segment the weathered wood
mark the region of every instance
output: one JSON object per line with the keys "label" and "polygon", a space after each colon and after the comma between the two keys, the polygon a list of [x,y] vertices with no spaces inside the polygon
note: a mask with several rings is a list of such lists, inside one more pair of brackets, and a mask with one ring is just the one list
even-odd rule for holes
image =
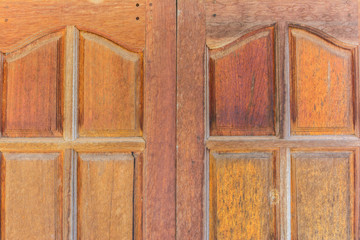
{"label": "weathered wood", "polygon": [[278,190],[276,187],[277,178],[276,174],[278,170],[275,152],[211,152],[210,161],[210,187],[209,191],[210,195],[210,240],[243,239],[277,239],[277,220],[275,208],[279,201]]}
{"label": "weathered wood", "polygon": [[131,52],[97,35],[84,32],[80,32],[79,69],[79,112],[78,119],[80,136],[141,136],[142,130],[142,74],[143,70],[142,57],[142,53],[137,53]]}
{"label": "weathered wood", "polygon": [[204,161],[205,148],[204,144],[205,130],[204,116],[205,82],[204,72],[205,34],[205,7],[202,1],[184,0],[179,0],[177,3],[178,12],[177,21],[177,126],[177,138],[176,191],[176,239],[204,239],[206,233],[204,230],[204,224],[206,221],[204,211],[206,209],[204,205],[205,182]]}
{"label": "weathered wood", "polygon": [[[8,49],[12,49],[16,46],[22,45],[31,42],[36,34],[46,34],[56,29],[62,28],[65,26],[75,26],[81,29],[100,34],[120,44],[133,50],[138,49],[143,49],[145,45],[145,0],[131,1],[133,0],[82,0],[78,1],[70,0],[61,1],[53,0],[48,1],[36,0],[23,0],[19,1],[1,1],[0,6],[1,17],[0,18],[0,33],[1,37],[0,46],[0,51],[6,52]],[[140,6],[135,6],[137,2]]]}
{"label": "weathered wood", "polygon": [[274,26],[251,32],[232,43],[221,48],[209,51],[210,62],[209,63],[209,81],[210,135],[275,135],[276,106],[275,65]]}
{"label": "weathered wood", "polygon": [[80,155],[79,153],[77,171],[77,239],[81,240],[90,239],[119,239],[123,240],[132,238],[133,234],[134,198],[134,174],[135,160],[131,153],[113,154],[90,154],[84,153]]}
{"label": "weathered wood", "polygon": [[336,42],[328,42],[328,40],[306,30],[293,27],[289,29],[290,39],[290,48],[291,90],[291,133],[295,135],[314,135],[355,134],[355,122],[357,110],[355,109],[357,98],[355,88],[357,85],[355,60],[355,47],[349,46]]}
{"label": "weathered wood", "polygon": [[354,152],[305,152],[301,151],[292,153],[292,184],[292,240],[303,239],[355,239],[354,208],[355,193],[354,180]]}
{"label": "weathered wood", "polygon": [[1,239],[62,239],[63,233],[63,155],[58,153],[3,153],[1,161]]}
{"label": "weathered wood", "polygon": [[175,154],[176,148],[176,68],[176,2],[172,0],[146,0],[147,11],[145,59],[144,102],[144,136],[146,141],[144,175],[145,175],[144,196],[144,239],[174,239],[176,232],[176,209],[175,204],[176,200],[175,196],[176,192],[175,186],[176,180],[176,158]]}
{"label": "weathered wood", "polygon": [[64,43],[64,32],[62,31],[44,37],[22,48],[6,54],[4,65],[4,80],[2,110],[3,135],[14,137],[31,137],[62,136],[63,114],[63,72],[64,58],[63,53]]}

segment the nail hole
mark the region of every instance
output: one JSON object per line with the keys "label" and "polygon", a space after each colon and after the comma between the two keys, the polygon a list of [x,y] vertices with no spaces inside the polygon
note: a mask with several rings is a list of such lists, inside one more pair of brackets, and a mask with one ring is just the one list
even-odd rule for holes
{"label": "nail hole", "polygon": [[137,17],[136,16],[136,20],[139,20],[141,18]]}
{"label": "nail hole", "polygon": [[8,19],[5,19],[5,22],[8,22]]}
{"label": "nail hole", "polygon": [[149,3],[149,6],[152,6],[152,3]]}
{"label": "nail hole", "polygon": [[213,13],[213,17],[216,17],[218,15],[214,14]]}
{"label": "nail hole", "polygon": [[140,6],[139,3],[136,3],[136,7],[139,7]]}

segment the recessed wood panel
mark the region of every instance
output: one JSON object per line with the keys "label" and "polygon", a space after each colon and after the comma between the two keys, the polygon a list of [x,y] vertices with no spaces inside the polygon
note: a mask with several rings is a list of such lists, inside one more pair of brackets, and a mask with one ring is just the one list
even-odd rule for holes
{"label": "recessed wood panel", "polygon": [[354,239],[354,158],[353,152],[298,152],[292,154],[292,239],[309,239],[313,240],[322,239],[338,239],[349,240]]}
{"label": "recessed wood panel", "polygon": [[276,170],[276,161],[273,152],[223,153],[212,152],[210,159],[210,240],[217,240],[240,239],[275,239],[276,231],[276,227],[275,206],[278,200],[278,193],[276,189],[276,178],[275,174]]}
{"label": "recessed wood panel", "polygon": [[354,134],[355,131],[354,104],[356,100],[355,87],[355,62],[354,49],[349,46],[342,46],[328,41],[316,35],[302,29],[290,28],[291,82],[291,133],[295,135],[321,135],[344,134]]}
{"label": "recessed wood panel", "polygon": [[62,239],[62,213],[63,165],[62,154],[56,153],[3,153],[1,161],[1,205],[1,239],[7,240],[25,239],[36,240]]}
{"label": "recessed wood panel", "polygon": [[219,49],[214,50],[210,50],[209,80],[210,104],[210,135],[275,135],[275,79],[274,46],[274,28],[270,27],[259,30],[245,36],[234,43]]}
{"label": "recessed wood panel", "polygon": [[141,84],[142,80],[142,54],[131,52],[99,36],[81,31],[80,36],[80,71],[79,94],[79,132],[81,136],[140,136],[142,131],[141,127],[142,121],[142,88]]}
{"label": "recessed wood panel", "polygon": [[31,137],[60,136],[62,133],[62,109],[63,57],[63,32],[58,32],[46,36],[16,51],[6,54],[4,58],[3,115],[3,135],[13,137]]}
{"label": "recessed wood panel", "polygon": [[130,154],[107,154],[101,153],[85,154],[79,154],[78,161],[78,210],[77,214],[78,218],[78,239],[87,240],[109,239],[124,240],[132,239],[133,234],[134,204],[134,157]]}

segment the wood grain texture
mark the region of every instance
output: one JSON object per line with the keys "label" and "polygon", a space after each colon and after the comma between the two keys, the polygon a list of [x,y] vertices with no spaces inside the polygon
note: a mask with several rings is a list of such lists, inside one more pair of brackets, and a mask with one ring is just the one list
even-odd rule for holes
{"label": "wood grain texture", "polygon": [[358,0],[334,0],[330,2],[326,0],[313,1],[309,0],[222,0],[206,0],[207,45],[213,47],[223,46],[233,41],[249,29],[255,26],[279,23],[279,24],[289,22],[297,23],[313,27],[322,31],[342,41],[354,43],[358,43],[358,15],[357,11],[358,5]]}
{"label": "wood grain texture", "polygon": [[62,230],[63,188],[63,159],[62,154],[56,153],[3,153],[1,161],[1,238],[14,240],[17,239],[32,239],[37,240],[62,239],[63,229]]}
{"label": "wood grain texture", "polygon": [[292,240],[301,239],[354,239],[354,202],[355,198],[354,177],[354,152],[339,151],[323,152],[304,152],[300,151],[291,154],[292,162],[292,184]]}
{"label": "wood grain texture", "polygon": [[177,126],[177,137],[176,192],[176,239],[203,239],[206,233],[204,230],[204,222],[206,222],[204,211],[204,195],[205,189],[204,172],[204,155],[205,151],[204,140],[204,132],[205,128],[204,119],[204,91],[205,79],[204,75],[205,31],[205,7],[202,1],[184,0],[179,0],[177,3],[178,12],[177,21]]}
{"label": "wood grain texture", "polygon": [[[0,51],[7,51],[29,42],[35,34],[43,34],[68,25],[79,27],[79,29],[92,31],[111,39],[115,42],[130,48],[139,50],[144,48],[145,44],[145,0],[134,1],[130,0],[124,0],[120,1],[116,0],[66,0],[62,1],[54,0],[45,1],[39,0],[32,0],[10,1],[5,0],[0,2],[0,12],[2,13],[0,19],[0,33],[1,37],[0,46]],[[137,2],[140,6],[135,6]]]}
{"label": "wood grain texture", "polygon": [[274,152],[211,152],[210,155],[210,222],[210,240],[245,239],[277,239],[275,207],[278,203],[278,191],[276,188],[276,162]]}
{"label": "wood grain texture", "polygon": [[275,111],[276,107],[275,88],[275,64],[274,27],[269,27],[251,33],[220,49],[210,50],[209,76],[210,116],[210,135],[275,135]]}
{"label": "wood grain texture", "polygon": [[12,137],[57,136],[61,136],[62,132],[63,110],[63,51],[64,31],[51,34],[37,40],[25,47],[5,55],[4,70],[3,105],[2,109],[3,115],[3,135]]}
{"label": "wood grain texture", "polygon": [[142,133],[142,76],[143,69],[142,65],[142,53],[137,53],[131,52],[103,38],[93,34],[85,32],[80,32],[80,37],[79,96],[79,136],[140,136]]}
{"label": "wood grain texture", "polygon": [[147,0],[146,3],[147,8],[145,61],[144,100],[144,136],[146,141],[144,174],[145,178],[144,185],[144,239],[175,239],[176,229],[176,113],[176,2],[172,0]]}
{"label": "wood grain texture", "polygon": [[356,68],[355,65],[355,48],[344,44],[335,43],[329,42],[321,37],[302,29],[290,28],[291,84],[291,133],[295,135],[305,135],[355,134],[355,117],[356,111],[354,107],[357,100],[355,85]]}
{"label": "wood grain texture", "polygon": [[88,240],[97,239],[132,239],[133,234],[134,196],[134,158],[131,153],[106,154],[102,153],[94,154],[88,154],[84,153],[79,155],[78,159],[77,176],[78,191],[77,198],[77,223],[78,221],[77,231],[78,239]]}

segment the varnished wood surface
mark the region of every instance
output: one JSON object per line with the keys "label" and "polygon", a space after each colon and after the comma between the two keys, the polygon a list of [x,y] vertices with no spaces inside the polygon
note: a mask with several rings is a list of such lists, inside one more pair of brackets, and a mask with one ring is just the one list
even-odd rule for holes
{"label": "varnished wood surface", "polygon": [[275,113],[276,107],[275,90],[276,92],[275,79],[275,64],[274,27],[270,27],[255,31],[222,48],[209,50],[209,92],[210,126],[210,135],[214,136],[219,135],[275,135],[275,127],[276,117]]}
{"label": "varnished wood surface", "polygon": [[202,239],[206,236],[207,230],[204,230],[204,225],[207,221],[207,217],[205,199],[205,164],[203,160],[205,156],[204,136],[205,126],[204,120],[205,112],[204,106],[205,90],[205,79],[204,72],[205,62],[204,58],[205,50],[205,7],[202,1],[184,0],[178,0],[177,5],[178,10],[177,23],[177,126],[176,124],[177,132],[176,139],[177,143],[176,166],[176,239]]}
{"label": "varnished wood surface", "polygon": [[303,239],[354,239],[354,199],[355,190],[354,185],[354,152],[304,152],[300,151],[292,154],[292,240]]}
{"label": "varnished wood surface", "polygon": [[1,157],[1,229],[1,239],[61,239],[63,235],[62,215],[63,205],[63,155],[58,153],[3,153]]}
{"label": "varnished wood surface", "polygon": [[210,240],[245,239],[276,239],[276,224],[275,206],[278,201],[278,192],[276,189],[276,174],[277,168],[274,153],[270,152],[211,152],[210,161],[210,187],[209,191],[210,197]]}
{"label": "varnished wood surface", "polygon": [[124,240],[131,239],[133,235],[134,195],[134,174],[135,158],[130,154],[91,154],[83,153],[78,156],[77,177],[78,190],[77,195],[77,217],[77,235],[79,240],[92,239],[115,239]]}
{"label": "varnished wood surface", "polygon": [[84,32],[80,32],[79,71],[79,136],[140,136],[142,132],[142,100],[143,96],[142,89],[142,53],[137,53],[131,52],[103,38],[96,35]]}
{"label": "varnished wood surface", "polygon": [[289,28],[290,39],[291,99],[291,133],[295,135],[316,135],[355,134],[355,115],[357,111],[354,106],[357,101],[355,86],[357,86],[355,59],[355,47],[347,46],[338,46],[325,40],[314,34],[304,30],[295,28]]}
{"label": "varnished wood surface", "polygon": [[134,1],[128,0],[123,1],[113,0],[80,0],[82,1],[70,0],[61,1],[53,0],[48,1],[36,0],[21,0],[17,1],[0,1],[0,8],[1,15],[0,20],[0,34],[2,37],[0,43],[0,51],[5,52],[25,44],[31,41],[36,34],[44,34],[68,25],[75,26],[84,30],[94,31],[109,38],[118,43],[134,49],[143,49],[145,45],[145,0]]}
{"label": "varnished wood surface", "polygon": [[6,55],[4,61],[4,71],[2,112],[3,136],[20,137],[34,137],[61,136],[62,132],[63,112],[63,72],[64,58],[63,54],[64,46],[64,32],[57,32],[40,39],[23,48],[17,50]]}

